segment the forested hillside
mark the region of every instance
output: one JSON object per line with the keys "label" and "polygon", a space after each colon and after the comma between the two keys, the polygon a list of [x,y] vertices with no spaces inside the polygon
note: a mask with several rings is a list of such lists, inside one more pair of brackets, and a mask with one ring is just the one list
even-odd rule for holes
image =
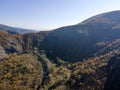
{"label": "forested hillside", "polygon": [[90,18],[76,25],[69,26],[63,27],[50,31],[41,31],[41,32],[21,34],[17,33],[10,33],[5,30],[0,30],[0,90],[57,90],[119,90],[120,88],[120,31],[120,11],[114,11],[112,12],[104,13]]}

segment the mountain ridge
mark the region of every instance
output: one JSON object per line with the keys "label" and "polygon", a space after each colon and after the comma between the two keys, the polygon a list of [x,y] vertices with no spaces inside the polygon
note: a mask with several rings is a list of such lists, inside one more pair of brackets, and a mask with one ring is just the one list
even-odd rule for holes
{"label": "mountain ridge", "polygon": [[119,25],[120,21],[119,17],[120,15],[120,11],[114,12],[106,13],[91,17],[86,22],[86,20],[78,24],[70,26],[63,27],[49,31],[43,31],[35,33],[15,34],[11,34],[4,30],[0,30],[0,75],[1,73],[0,80],[0,89],[5,89],[16,90],[20,89],[37,90],[91,90],[116,90],[119,88],[120,64],[120,30]]}
{"label": "mountain ridge", "polygon": [[[101,13],[100,15],[94,16],[90,18],[86,21],[86,20],[84,21],[80,24],[69,26],[59,28],[52,31],[45,39],[41,45],[40,47],[41,51],[42,49],[46,51],[48,57],[52,59],[56,59],[55,58],[50,56],[54,55],[52,56],[57,55],[54,57],[59,57],[67,61],[68,60],[75,61],[73,60],[84,59],[90,57],[92,54],[97,52],[103,46],[97,46],[97,43],[104,42],[106,43],[111,41],[112,40],[119,38],[119,33],[120,35],[119,28],[119,21],[117,24],[113,22],[114,23],[108,22],[110,18],[106,18],[108,19],[106,23],[106,19],[97,19],[96,21],[96,16],[98,18],[103,18],[105,17],[101,17]],[[108,15],[108,13],[104,13],[104,16]],[[116,18],[116,14],[112,14],[114,15],[112,16]],[[116,13],[116,11],[114,12],[110,12],[110,14],[112,13]],[[88,21],[88,20],[92,23],[87,23]],[[95,19],[93,23],[93,21],[92,19]],[[118,16],[117,14],[118,17],[120,14],[120,12]],[[118,26],[117,27],[117,28],[114,27]],[[69,50],[72,49],[74,50]],[[49,43],[49,47],[48,45]],[[78,49],[79,47],[79,51]],[[52,50],[52,54],[51,52]],[[72,56],[73,54],[73,58]],[[117,12],[118,14],[118,11]],[[111,18],[110,19],[111,21]],[[84,22],[84,25],[83,23]],[[61,44],[62,43],[64,44]],[[86,56],[87,55],[89,56]]]}
{"label": "mountain ridge", "polygon": [[22,34],[27,33],[38,32],[36,30],[28,29],[21,28],[9,26],[8,25],[0,24],[0,30],[4,30],[10,33],[11,34],[15,34],[19,33]]}

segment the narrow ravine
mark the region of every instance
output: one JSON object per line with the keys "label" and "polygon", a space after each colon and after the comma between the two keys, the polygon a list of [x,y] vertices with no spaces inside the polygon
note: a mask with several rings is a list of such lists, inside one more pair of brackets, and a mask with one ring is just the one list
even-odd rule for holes
{"label": "narrow ravine", "polygon": [[[43,62],[41,62],[42,66],[43,74],[41,86],[40,84],[37,90],[42,90],[40,89],[44,87],[44,84],[47,78],[48,74],[48,69],[45,63]],[[41,60],[40,59],[40,61],[41,61]]]}
{"label": "narrow ravine", "polygon": [[37,54],[38,60],[38,62],[39,60],[42,66],[43,73],[42,82],[38,87],[37,90],[42,90],[42,89],[44,86],[45,81],[47,80],[48,72],[50,68],[51,66],[52,68],[52,64],[49,60],[49,59],[46,58],[45,55]]}

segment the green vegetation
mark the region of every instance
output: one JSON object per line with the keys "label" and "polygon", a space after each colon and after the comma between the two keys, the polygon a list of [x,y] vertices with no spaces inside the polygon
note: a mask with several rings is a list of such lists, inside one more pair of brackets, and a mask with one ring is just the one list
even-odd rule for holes
{"label": "green vegetation", "polygon": [[[66,27],[59,28],[55,30],[48,32],[31,33],[23,34],[8,34],[7,32],[0,30],[0,90],[57,90],[108,90],[113,89],[111,90],[116,90],[120,89],[119,85],[120,85],[120,48],[120,33],[119,26],[116,30],[115,26],[119,24],[119,19],[114,12],[111,16],[106,17],[107,14],[98,15],[85,21],[80,24],[75,25]],[[120,14],[117,15],[120,16]]]}
{"label": "green vegetation", "polygon": [[0,61],[0,88],[3,90],[7,90],[9,87],[9,90],[25,90],[23,89],[30,90],[36,90],[38,86],[41,81],[42,74],[41,65],[39,63],[32,55],[28,54],[19,55],[15,53],[16,54],[10,54],[8,58],[2,61]]}

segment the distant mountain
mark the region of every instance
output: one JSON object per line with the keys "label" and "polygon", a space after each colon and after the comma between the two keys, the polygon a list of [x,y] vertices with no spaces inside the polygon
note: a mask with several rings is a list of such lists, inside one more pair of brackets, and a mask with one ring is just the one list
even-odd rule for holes
{"label": "distant mountain", "polygon": [[4,30],[11,34],[15,34],[18,33],[22,34],[26,33],[37,32],[36,30],[29,29],[19,28],[5,25],[1,24],[0,25],[0,30]]}
{"label": "distant mountain", "polygon": [[[92,17],[82,22],[75,25],[63,27],[50,31],[41,32],[37,33],[30,33],[24,34],[22,40],[23,38],[24,45],[25,43],[24,48],[31,49],[36,48],[34,47],[38,48],[39,51],[44,51],[44,52],[49,59],[54,62],[57,62],[57,58],[63,59],[64,61],[73,62],[82,61],[95,55],[103,55],[108,52],[114,49],[108,48],[107,49],[108,45],[116,43],[117,39],[119,42],[120,36],[120,11],[113,11],[111,12],[103,13]],[[9,32],[13,30],[14,31],[15,31],[15,28],[14,28],[10,29],[9,28]],[[3,25],[1,25],[1,27],[6,27]],[[12,32],[12,33],[16,33],[16,32]],[[5,26],[8,28],[10,27]],[[118,46],[116,47],[119,47],[119,43]]]}
{"label": "distant mountain", "polygon": [[74,62],[84,60],[82,59],[86,59],[90,57],[96,53],[105,46],[112,41],[120,38],[120,11],[115,11],[111,12],[105,13],[98,15],[94,16],[76,25],[68,26],[59,28],[54,30],[50,33],[49,34],[41,44],[40,47],[41,50],[45,50],[46,52],[47,57],[53,60],[57,57],[61,58],[66,61]]}

